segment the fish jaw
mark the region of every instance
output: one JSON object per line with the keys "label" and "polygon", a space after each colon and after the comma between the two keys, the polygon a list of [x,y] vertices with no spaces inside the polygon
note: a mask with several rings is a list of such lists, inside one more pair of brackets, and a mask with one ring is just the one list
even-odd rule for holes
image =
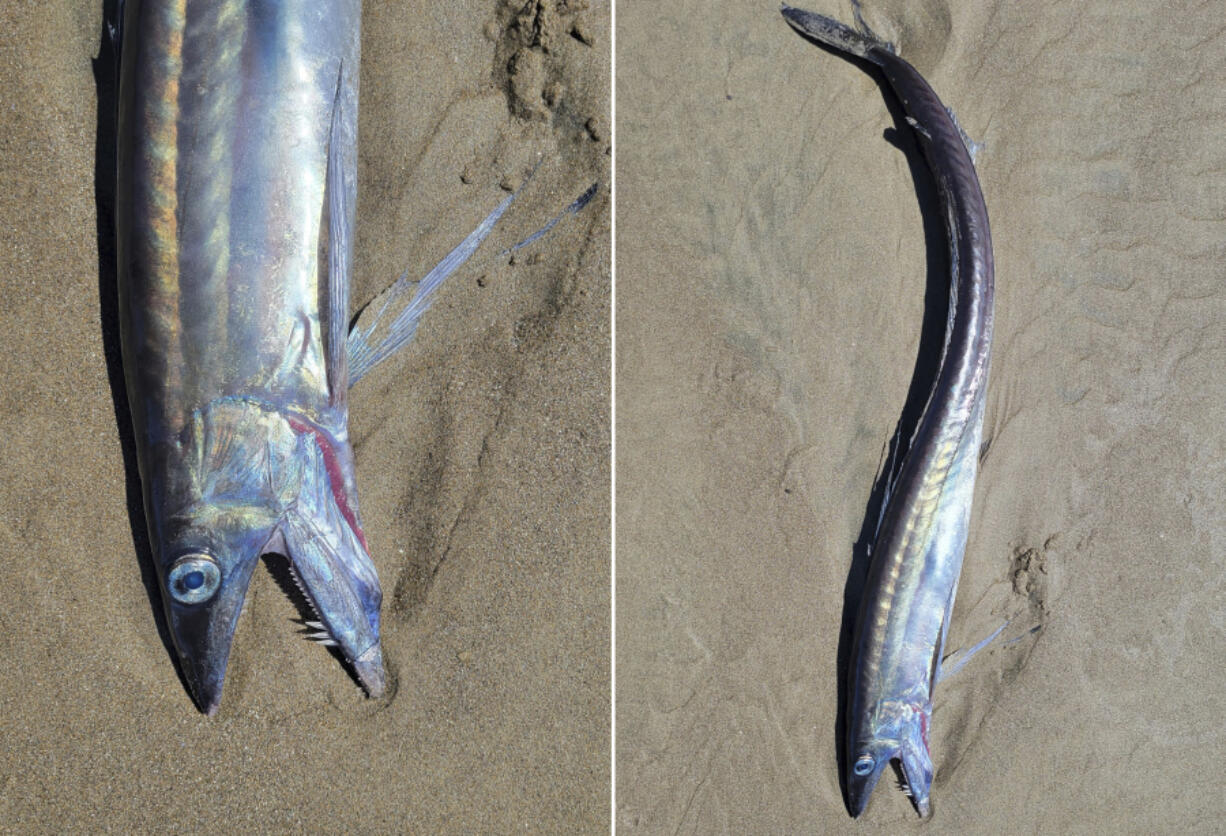
{"label": "fish jaw", "polygon": [[880,743],[870,746],[860,746],[854,751],[849,751],[849,762],[846,785],[848,809],[853,818],[859,818],[866,809],[869,799],[882,773],[896,754],[896,748]]}
{"label": "fish jaw", "polygon": [[847,799],[849,812],[856,819],[862,814],[881,775],[891,761],[899,761],[905,782],[904,789],[911,798],[920,816],[926,819],[930,813],[930,792],[934,771],[929,751],[927,732],[931,710],[931,704],[890,700],[883,700],[872,714],[866,727],[848,741]]}
{"label": "fish jaw", "polygon": [[268,538],[269,527],[246,529],[238,527],[230,531],[246,542],[233,542],[223,529],[214,529],[203,536],[189,530],[177,537],[173,552],[176,556],[164,567],[162,583],[164,604],[169,628],[182,670],[196,705],[206,715],[212,716],[219,706],[232,640],[253,570],[261,550],[260,541]]}
{"label": "fish jaw", "polygon": [[386,676],[381,649],[381,645],[377,640],[367,651],[350,662],[360,682],[372,698],[378,698],[383,695],[386,685]]}
{"label": "fish jaw", "polygon": [[287,556],[293,577],[314,612],[324,640],[337,647],[371,697],[381,696],[386,684],[378,631],[382,592],[359,525],[353,496],[351,454],[347,445],[310,420],[249,398],[222,398],[195,413],[175,445],[176,453],[151,510],[162,592],[172,638],[193,697],[203,713],[212,715],[219,705],[232,639],[254,567],[262,554],[274,552]]}
{"label": "fish jaw", "polygon": [[927,818],[930,814],[930,793],[934,772],[928,745],[927,732],[930,713],[930,708],[924,706],[913,714],[912,722],[908,723],[900,750],[903,774],[906,782],[906,788],[921,818]]}
{"label": "fish jaw", "polygon": [[302,496],[301,506],[287,513],[282,529],[286,553],[295,580],[317,617],[318,623],[349,664],[369,696],[376,698],[382,695],[385,685],[379,631],[382,594],[373,565],[363,546],[352,530],[328,516],[334,505],[311,506],[312,497]]}

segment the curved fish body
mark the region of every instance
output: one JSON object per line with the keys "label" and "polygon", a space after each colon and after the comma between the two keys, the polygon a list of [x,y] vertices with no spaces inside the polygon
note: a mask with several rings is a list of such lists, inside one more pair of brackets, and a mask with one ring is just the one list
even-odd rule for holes
{"label": "curved fish body", "polygon": [[345,348],[355,192],[360,0],[145,0],[126,4],[122,35],[116,219],[122,347],[149,532],[170,631],[194,699],[210,715],[218,705],[234,630],[254,566],[264,552],[284,553],[317,618],[315,639],[337,647],[372,697],[385,687],[379,632],[381,590],[360,524],[347,419],[348,368]]}
{"label": "curved fish body", "polygon": [[986,207],[966,141],[954,119],[921,75],[861,23],[857,31],[826,17],[785,7],[783,14],[797,31],[833,48],[867,60],[880,67],[904,107],[936,182],[948,238],[951,273],[950,306],[944,348],[933,389],[897,476],[891,482],[874,541],[869,572],[853,636],[846,703],[848,807],[853,816],[861,815],[878,780],[890,761],[900,760],[906,785],[921,816],[928,816],[933,772],[928,737],[932,703],[966,543],[981,435],[993,321],[993,261]]}

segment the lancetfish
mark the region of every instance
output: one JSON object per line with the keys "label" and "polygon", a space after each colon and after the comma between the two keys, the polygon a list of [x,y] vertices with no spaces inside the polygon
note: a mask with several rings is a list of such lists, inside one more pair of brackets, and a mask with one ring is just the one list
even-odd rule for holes
{"label": "lancetfish", "polygon": [[918,139],[936,185],[948,241],[951,276],[948,319],[943,350],[931,394],[898,470],[889,483],[871,551],[870,565],[852,639],[845,706],[847,803],[852,816],[861,816],[880,777],[891,761],[900,761],[905,786],[921,816],[928,816],[934,768],[929,749],[929,730],[934,686],[941,677],[941,663],[966,543],[980,445],[993,322],[994,268],[986,207],[966,139],[950,113],[920,74],[863,23],[856,3],[856,30],[824,16],[784,6],[783,15],[797,31],[823,44],[876,65],[894,90]]}
{"label": "lancetfish", "polygon": [[474,251],[515,196],[509,196],[422,281],[397,281],[376,313],[349,329],[349,297],[356,187],[360,0],[145,0],[126,4],[118,37],[120,50],[116,220],[121,339],[148,530],[170,634],[194,700],[209,715],[218,708],[233,635],[254,567],[264,553],[283,553],[311,610],[312,638],[337,649],[371,697],[386,688],[380,637],[381,588],[362,528],[347,424],[349,387],[411,337],[434,289]]}

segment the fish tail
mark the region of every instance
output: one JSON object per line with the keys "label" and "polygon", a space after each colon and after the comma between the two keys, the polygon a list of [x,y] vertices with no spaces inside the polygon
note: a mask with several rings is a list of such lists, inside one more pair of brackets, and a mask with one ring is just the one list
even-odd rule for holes
{"label": "fish tail", "polygon": [[894,45],[875,34],[862,19],[859,2],[853,2],[857,27],[853,28],[829,17],[785,5],[781,7],[781,12],[789,24],[800,33],[820,43],[838,50],[880,64],[871,52],[877,48],[892,54],[896,52]]}

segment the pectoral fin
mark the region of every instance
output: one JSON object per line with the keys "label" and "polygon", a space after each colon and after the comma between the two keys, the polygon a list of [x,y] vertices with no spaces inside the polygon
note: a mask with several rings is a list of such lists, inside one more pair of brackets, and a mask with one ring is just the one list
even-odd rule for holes
{"label": "pectoral fin", "polygon": [[[472,256],[519,194],[518,190],[506,198],[454,249],[421,280],[411,280],[407,271],[394,283],[365,307],[349,333],[348,344],[348,363],[349,385],[353,386],[375,367],[390,357],[413,338],[421,317],[429,307],[433,295],[443,281]],[[598,183],[594,183],[561,212],[528,237],[500,251],[498,255],[507,255],[530,245],[546,237],[561,220],[582,210],[598,191]]]}
{"label": "pectoral fin", "polygon": [[939,683],[956,674],[970,661],[973,656],[993,642],[1011,622],[1005,620],[995,631],[976,644],[968,648],[962,648],[944,657],[938,666],[935,681]]}

